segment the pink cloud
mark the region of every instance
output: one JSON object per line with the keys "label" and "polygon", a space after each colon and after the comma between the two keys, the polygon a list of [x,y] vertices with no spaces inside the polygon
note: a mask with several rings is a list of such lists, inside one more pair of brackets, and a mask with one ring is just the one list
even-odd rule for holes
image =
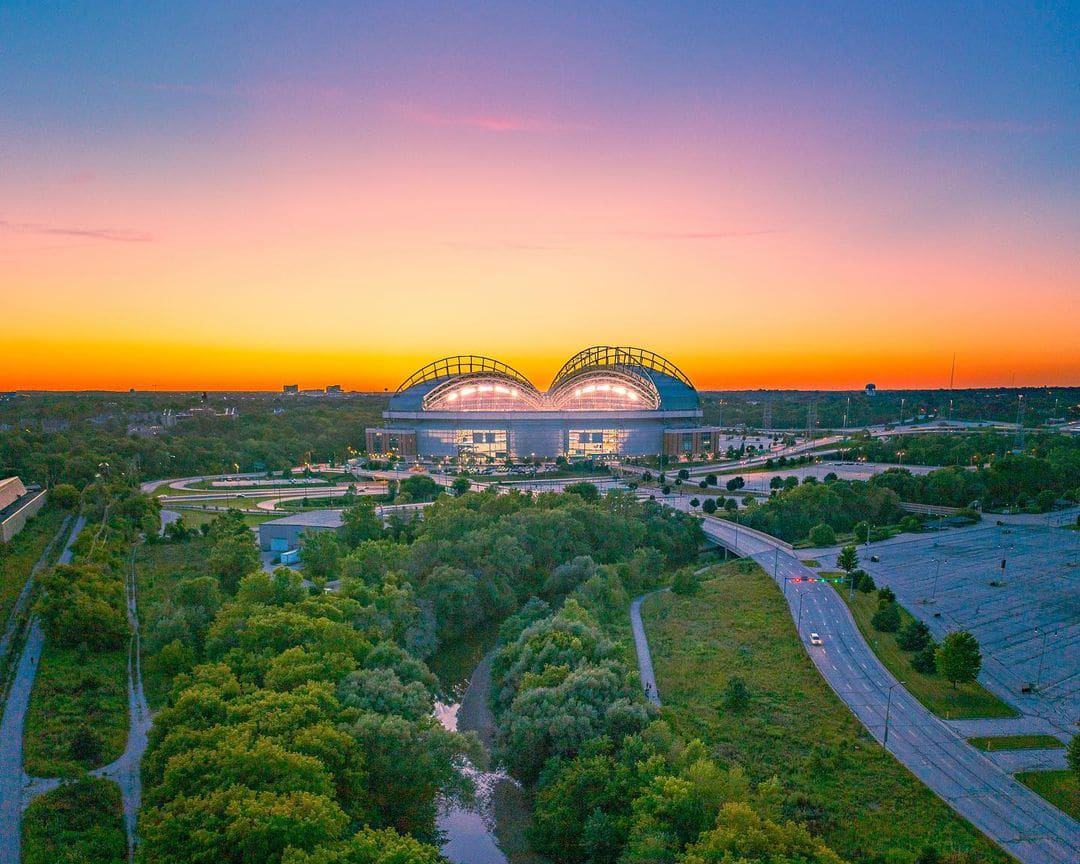
{"label": "pink cloud", "polygon": [[0,229],[18,233],[57,236],[67,236],[116,242],[140,243],[151,242],[154,238],[149,233],[105,228],[91,228],[60,226],[39,223],[17,222],[0,219]]}

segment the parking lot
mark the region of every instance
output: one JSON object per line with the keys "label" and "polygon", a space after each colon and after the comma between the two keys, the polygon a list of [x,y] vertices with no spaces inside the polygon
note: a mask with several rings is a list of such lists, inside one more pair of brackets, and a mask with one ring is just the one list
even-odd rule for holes
{"label": "parking lot", "polygon": [[991,523],[940,535],[905,536],[872,546],[870,551],[882,560],[871,564],[865,546],[858,547],[862,565],[880,585],[891,585],[901,603],[930,626],[937,640],[954,629],[967,629],[977,637],[983,652],[983,683],[1027,714],[1043,717],[1064,732],[1072,732],[1080,715],[1080,532],[1039,525],[998,526]]}

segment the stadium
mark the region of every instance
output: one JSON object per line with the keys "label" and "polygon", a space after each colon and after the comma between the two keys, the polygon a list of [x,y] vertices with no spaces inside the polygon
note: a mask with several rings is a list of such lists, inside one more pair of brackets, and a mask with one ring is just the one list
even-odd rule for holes
{"label": "stadium", "polygon": [[416,460],[470,458],[487,461],[528,458],[613,459],[624,456],[663,454],[685,458],[709,452],[719,431],[700,426],[701,405],[695,386],[674,364],[654,352],[634,347],[593,346],[578,353],[563,365],[546,391],[541,391],[513,367],[488,357],[464,354],[437,360],[416,371],[396,389],[384,414],[384,428],[366,429],[367,453]]}

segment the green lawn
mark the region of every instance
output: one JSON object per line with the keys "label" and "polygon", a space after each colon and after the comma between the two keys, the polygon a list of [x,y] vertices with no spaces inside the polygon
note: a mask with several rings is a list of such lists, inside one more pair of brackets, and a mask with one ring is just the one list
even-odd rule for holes
{"label": "green lawn", "polygon": [[1015,775],[1017,779],[1055,806],[1075,819],[1080,820],[1080,776],[1068,769],[1063,770],[1022,772]]}
{"label": "green lawn", "polygon": [[[177,507],[167,509],[174,509],[182,514],[185,525],[190,528],[196,528],[209,523],[224,512]],[[289,514],[285,512],[261,511],[257,513],[242,512],[245,524],[253,527],[275,518],[281,518]]]}
{"label": "green lawn", "polygon": [[[67,515],[65,511],[52,507],[46,507],[28,521],[21,532],[7,544],[0,544],[0,629],[7,622],[8,616],[34,565],[38,560],[51,540],[55,537]],[[62,547],[58,541],[51,551],[51,559],[57,557]]]}
{"label": "green lawn", "polygon": [[[877,592],[865,593],[856,591],[849,602],[847,587],[834,586],[851,611],[860,631],[879,659],[896,678],[905,682],[906,689],[932,712],[947,719],[988,718],[1016,717],[1019,712],[976,682],[953,686],[940,675],[926,675],[913,670],[910,661],[912,654],[902,651],[897,644],[895,634],[879,632],[872,627],[870,620],[877,607]],[[907,610],[900,606],[901,629],[914,619]]]}
{"label": "green lawn", "polygon": [[973,737],[966,739],[976,748],[988,752],[1006,750],[1050,749],[1059,749],[1065,746],[1059,739],[1049,735],[1012,735],[1006,736]]}
{"label": "green lawn", "polygon": [[177,583],[182,579],[207,575],[205,563],[212,544],[209,538],[195,537],[184,543],[143,544],[138,547],[135,560],[138,596],[138,607],[143,649],[142,671],[145,695],[153,711],[164,704],[172,681],[158,672],[149,648],[153,641],[149,638],[154,620],[168,612],[167,602],[173,595]]}
{"label": "green lawn", "polygon": [[[852,862],[875,861],[893,847],[917,853],[926,845],[945,851],[971,850],[987,863],[1012,860],[952,810],[878,745],[828,686],[804,651],[779,588],[758,568],[739,561],[710,571],[719,576],[705,583],[697,596],[657,595],[645,602],[643,616],[651,647],[664,716],[682,736],[702,739],[721,763],[741,765],[755,783],[777,775],[786,787],[788,815],[807,824],[843,857]],[[735,674],[745,680],[751,695],[750,706],[736,713],[718,710],[725,684]]]}
{"label": "green lawn", "polygon": [[22,863],[27,864],[119,864],[127,861],[127,842],[122,819],[120,790],[116,785],[104,779],[86,777],[78,781],[65,785],[34,800],[25,812],[22,824]]}
{"label": "green lawn", "polygon": [[[26,717],[24,740],[25,769],[30,775],[43,777],[74,776],[82,771],[102,766],[116,759],[125,747],[128,728],[127,693],[127,648],[101,653],[61,647],[46,638]],[[81,727],[91,730],[96,740],[90,756],[80,757],[72,750]]]}

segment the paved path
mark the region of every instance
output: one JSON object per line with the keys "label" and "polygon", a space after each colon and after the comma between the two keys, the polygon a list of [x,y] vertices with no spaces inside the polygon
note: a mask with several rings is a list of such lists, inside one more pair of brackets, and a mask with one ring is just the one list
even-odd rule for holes
{"label": "paved path", "polygon": [[112,763],[90,773],[113,780],[121,789],[122,805],[127,836],[129,861],[134,861],[134,851],[137,840],[135,831],[142,793],[140,767],[143,754],[146,748],[152,720],[150,709],[144,695],[141,672],[141,653],[140,632],[137,608],[137,581],[133,554],[129,562],[126,581],[128,623],[132,632],[128,656],[128,701],[129,733],[125,749],[119,758]]}
{"label": "paved path", "polygon": [[71,517],[66,516],[54,537],[49,541],[38,560],[33,566],[12,608],[7,621],[4,632],[0,638],[0,663],[6,658],[15,632],[16,626],[27,603],[31,594],[36,575],[46,564],[55,545],[70,525]]}
{"label": "paved path", "polygon": [[640,612],[642,601],[653,595],[670,589],[664,588],[640,595],[633,600],[630,607],[630,617],[641,682],[646,698],[659,708],[661,703],[654,673],[651,655]]}
{"label": "paved path", "polygon": [[[904,689],[881,664],[861,636],[843,600],[830,584],[791,581],[814,576],[793,554],[776,544],[742,529],[736,542],[734,526],[722,520],[706,518],[703,524],[708,537],[758,562],[784,591],[801,640],[813,631],[824,637],[823,647],[805,647],[821,674],[876,739],[921,780],[966,819],[1025,864],[1075,864],[1080,858],[1080,825],[1011,777],[1007,770],[970,745],[949,725],[932,714]],[[886,713],[889,717],[888,741],[884,741]]]}
{"label": "paved path", "polygon": [[[23,767],[23,733],[26,714],[44,640],[44,631],[35,616],[30,622],[24,648],[4,708],[0,729],[0,864],[19,864],[21,848],[21,819],[23,810],[32,795],[54,787],[49,781],[31,784],[31,779],[25,775]],[[84,518],[80,516],[75,521],[58,563],[71,563],[71,545],[85,524]]]}

